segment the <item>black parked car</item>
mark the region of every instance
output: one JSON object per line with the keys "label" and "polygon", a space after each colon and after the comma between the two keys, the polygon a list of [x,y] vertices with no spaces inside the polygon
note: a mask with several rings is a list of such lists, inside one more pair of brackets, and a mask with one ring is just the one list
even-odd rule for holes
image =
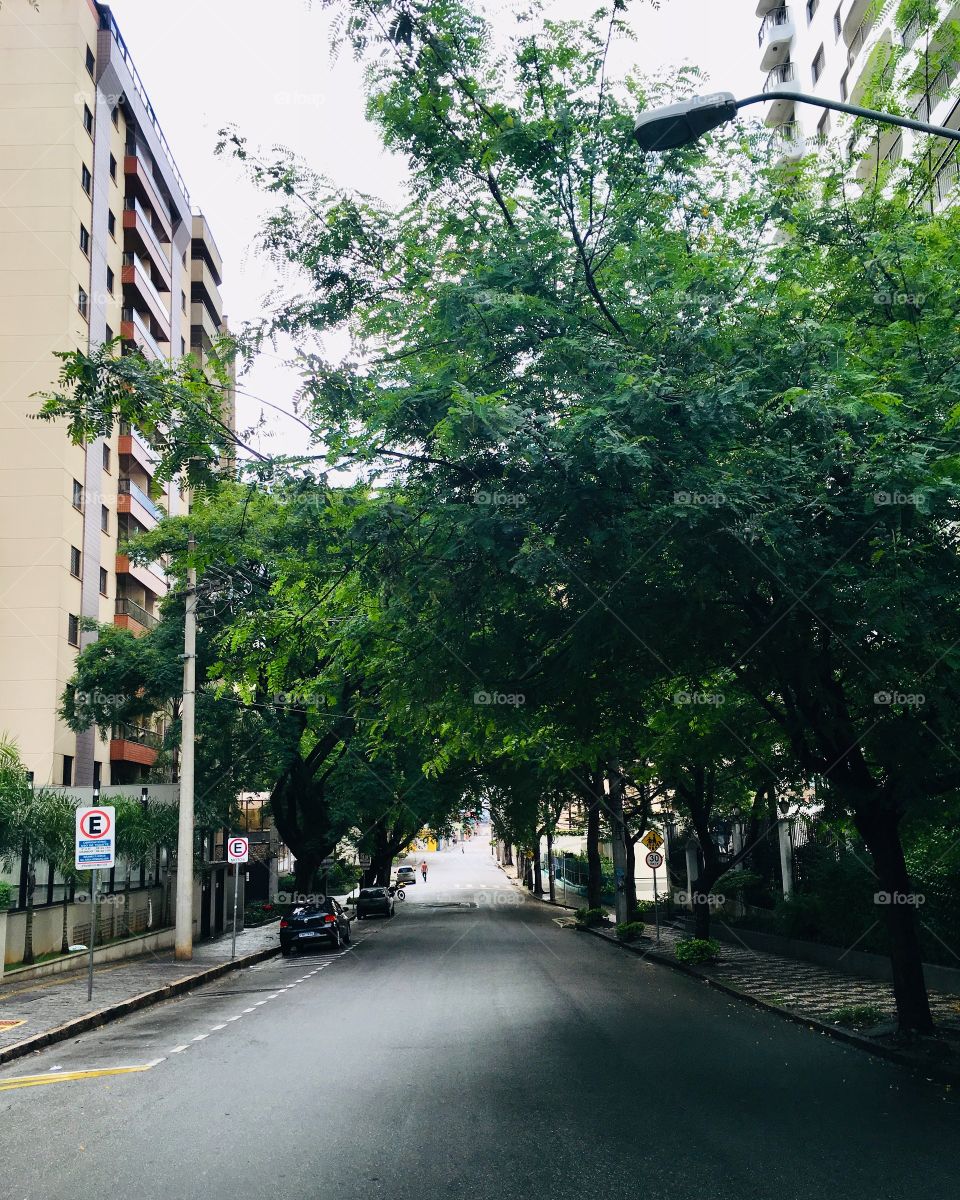
{"label": "black parked car", "polygon": [[280,942],[282,955],[286,956],[299,949],[325,940],[337,948],[350,941],[350,924],[348,916],[336,900],[328,898],[319,904],[298,907],[280,921]]}
{"label": "black parked car", "polygon": [[391,918],[396,910],[389,888],[381,886],[360,889],[355,912],[359,920],[371,915],[383,915]]}

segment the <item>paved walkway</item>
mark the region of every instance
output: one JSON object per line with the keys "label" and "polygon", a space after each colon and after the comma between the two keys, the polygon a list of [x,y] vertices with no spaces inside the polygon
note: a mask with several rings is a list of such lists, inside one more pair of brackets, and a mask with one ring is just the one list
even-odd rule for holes
{"label": "paved walkway", "polygon": [[[172,949],[142,955],[136,958],[95,966],[93,1001],[87,1002],[87,974],[85,957],[75,970],[33,980],[13,981],[0,985],[0,1049],[43,1033],[68,1021],[197,974],[231,957],[231,936],[227,935],[218,939],[196,943],[192,962],[182,962],[175,959]],[[242,931],[237,937],[237,956],[241,957],[279,944],[277,922]],[[19,1023],[4,1027],[4,1021]]]}
{"label": "paved walkway", "polygon": [[[750,996],[805,1017],[836,1025],[836,1015],[841,1009],[868,1006],[882,1013],[879,1027],[884,1033],[897,1014],[891,985],[815,964],[755,950],[745,945],[724,942],[716,965],[697,967],[698,972]],[[960,996],[931,991],[929,997],[934,1019],[939,1027],[960,1030]],[[678,940],[691,935],[683,918],[662,926],[659,952],[672,957]],[[651,928],[651,933],[633,944],[640,951],[656,952],[658,948]],[[514,867],[503,867],[505,874],[518,885]],[[735,938],[736,930],[728,926],[730,932]],[[865,1027],[857,1032],[870,1033]],[[609,939],[616,940],[612,930]]]}

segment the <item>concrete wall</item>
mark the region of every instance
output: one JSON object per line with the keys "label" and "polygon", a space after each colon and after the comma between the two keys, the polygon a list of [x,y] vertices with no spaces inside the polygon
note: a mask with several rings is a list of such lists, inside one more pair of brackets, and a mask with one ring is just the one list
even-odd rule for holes
{"label": "concrete wall", "polygon": [[[35,956],[60,951],[63,916],[63,905],[56,904],[51,906],[34,907],[33,946]],[[125,928],[124,917],[126,905],[122,892],[112,896],[102,896],[98,903],[98,941],[121,936]],[[162,889],[158,888],[147,888],[130,892],[130,915],[135,928],[138,920],[142,921],[148,916],[148,907],[152,901],[153,927],[160,925]],[[7,921],[7,934],[4,960],[7,964],[22,961],[27,914],[25,910],[8,912]],[[68,904],[68,937],[71,942],[81,940],[78,935],[82,932],[85,943],[90,919],[90,903],[86,902]]]}

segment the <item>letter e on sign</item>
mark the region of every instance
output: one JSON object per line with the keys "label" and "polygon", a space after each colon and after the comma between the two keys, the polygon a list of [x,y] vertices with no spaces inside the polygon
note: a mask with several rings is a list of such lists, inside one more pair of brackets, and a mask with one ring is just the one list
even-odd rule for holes
{"label": "letter e on sign", "polygon": [[227,848],[227,858],[229,863],[234,864],[244,863],[248,861],[249,851],[249,843],[247,838],[243,837],[232,837],[228,839]]}

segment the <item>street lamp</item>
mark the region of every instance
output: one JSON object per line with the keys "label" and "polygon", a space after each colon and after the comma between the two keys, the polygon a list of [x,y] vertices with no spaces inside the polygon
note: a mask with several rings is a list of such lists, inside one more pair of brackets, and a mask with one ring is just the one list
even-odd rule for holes
{"label": "street lamp", "polygon": [[841,112],[885,124],[906,128],[960,142],[960,130],[931,124],[850,104],[786,90],[772,90],[739,100],[731,93],[725,92],[695,97],[672,105],[655,108],[640,114],[634,129],[634,137],[643,149],[649,151],[666,151],[693,143],[706,133],[734,119],[740,109],[748,105],[778,99],[788,99],[795,103],[807,104]]}

